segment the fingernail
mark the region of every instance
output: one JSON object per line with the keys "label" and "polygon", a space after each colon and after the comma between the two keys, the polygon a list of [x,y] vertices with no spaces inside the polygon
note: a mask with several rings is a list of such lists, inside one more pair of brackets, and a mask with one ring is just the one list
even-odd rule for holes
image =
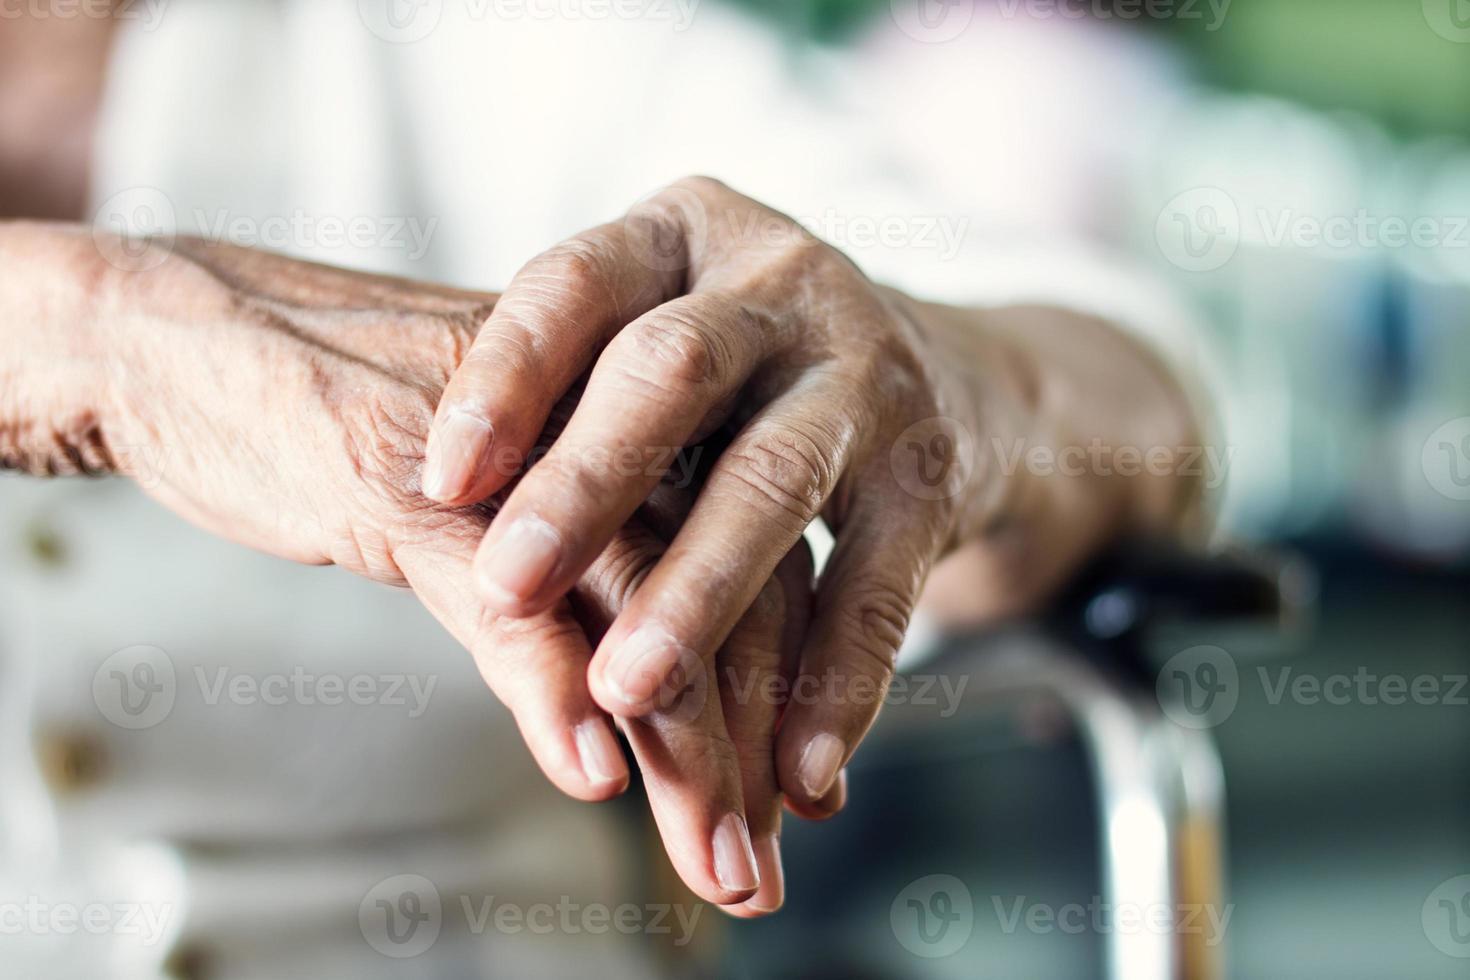
{"label": "fingernail", "polygon": [[645,624],[634,631],[616,650],[608,666],[607,677],[617,696],[632,708],[646,705],[658,694],[667,677],[687,653],[692,658],[693,652],[679,644],[667,630],[658,624]]}
{"label": "fingernail", "polygon": [[589,783],[598,786],[626,780],[629,774],[625,758],[609,724],[603,718],[592,718],[577,726],[574,733],[576,747],[583,770]]}
{"label": "fingernail", "polygon": [[760,877],[747,826],[743,816],[733,813],[726,816],[716,828],[712,840],[716,877],[721,887],[727,890],[743,892],[758,888],[760,884]]}
{"label": "fingernail", "polygon": [[487,464],[493,437],[493,428],[489,420],[478,414],[464,409],[449,409],[438,426],[432,430],[426,452],[426,463],[422,481],[424,494],[431,499],[443,502],[456,499],[469,489],[479,472]]}
{"label": "fingernail", "polygon": [[818,800],[827,793],[836,777],[846,752],[845,744],[833,734],[822,733],[813,737],[803,751],[798,764],[798,778],[803,788],[812,800]]}
{"label": "fingernail", "polygon": [[780,909],[784,902],[784,879],[778,835],[773,834],[756,841],[754,849],[760,883],[757,893],[745,903],[758,912],[771,913]]}
{"label": "fingernail", "polygon": [[558,564],[562,551],[561,537],[551,525],[534,515],[526,515],[517,519],[490,551],[479,558],[480,581],[485,590],[493,597],[518,601],[528,600],[543,586]]}

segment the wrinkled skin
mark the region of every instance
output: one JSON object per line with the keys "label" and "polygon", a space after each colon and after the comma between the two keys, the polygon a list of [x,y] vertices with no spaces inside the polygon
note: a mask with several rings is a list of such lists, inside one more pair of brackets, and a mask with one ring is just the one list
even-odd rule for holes
{"label": "wrinkled skin", "polygon": [[[593,694],[610,713],[641,717],[675,663],[692,658],[712,663],[727,634],[812,521],[823,516],[837,535],[837,548],[818,589],[815,617],[801,666],[809,686],[837,681],[839,695],[795,703],[781,731],[778,770],[786,794],[813,802],[826,794],[876,717],[881,700],[859,692],[885,690],[927,573],[938,558],[978,534],[993,498],[988,485],[965,486],[962,467],[947,467],[954,478],[931,494],[907,472],[908,444],[945,446],[1001,428],[992,407],[1006,387],[981,375],[1008,363],[973,323],[939,320],[902,294],[876,286],[846,257],[787,217],[708,178],[688,178],[647,198],[621,219],[580,233],[529,262],[510,284],[439,405],[425,490],[446,503],[465,504],[505,491],[511,471],[495,465],[493,450],[522,449],[537,437],[556,396],[590,367],[585,393],[557,443],[507,500],[477,556],[477,583],[486,602],[505,615],[537,615],[560,599],[649,493],[655,478],[598,466],[595,447],[678,447],[727,422],[733,434],[668,554],[599,646],[590,675]],[[554,562],[524,547],[526,525],[553,544]]]}
{"label": "wrinkled skin", "polygon": [[[409,587],[473,654],[487,683],[512,710],[534,756],[555,785],[581,800],[607,799],[627,786],[628,772],[585,682],[592,642],[621,610],[688,510],[688,493],[666,487],[612,540],[571,596],[538,616],[517,620],[489,613],[471,587],[471,561],[498,503],[445,508],[419,492],[425,442],[441,392],[497,297],[350,273],[243,249],[183,242],[138,262],[145,271],[98,272],[97,305],[105,343],[102,408],[58,421],[47,470],[115,467],[136,477],[161,502],[211,532],[297,562],[334,563],[380,582]],[[687,697],[642,721],[623,723],[646,783],[651,805],[676,868],[694,892],[741,915],[763,915],[781,904],[778,838],[782,800],[773,767],[773,741],[780,707],[759,698],[738,701],[722,690],[720,697]],[[760,594],[723,649],[726,662],[760,673],[788,671],[804,632],[812,569],[803,547]],[[749,825],[762,885],[729,872],[729,838],[722,849],[715,831],[733,813]],[[588,724],[607,729],[589,771],[577,730]],[[838,785],[826,799],[797,809],[818,818],[839,809],[846,788]]]}
{"label": "wrinkled skin", "polygon": [[829,792],[877,716],[912,615],[934,564],[965,549],[983,556],[967,589],[1012,612],[1052,588],[1093,549],[1128,525],[1174,522],[1185,494],[1176,479],[1053,478],[989,465],[994,445],[1073,449],[1096,442],[1170,450],[1191,440],[1169,373],[1108,326],[1059,310],[941,308],[873,283],[847,256],[788,217],[710,178],[692,177],[655,192],[618,219],[575,235],[532,259],[514,278],[444,393],[429,443],[424,492],[448,504],[467,504],[504,491],[514,470],[497,464],[497,452],[522,450],[537,437],[556,398],[586,371],[586,390],[546,458],[511,491],[476,555],[476,582],[483,600],[506,616],[536,616],[559,600],[643,502],[657,477],[607,469],[598,451],[606,446],[648,453],[685,445],[721,425],[730,436],[670,548],[599,645],[589,673],[592,692],[605,710],[636,719],[652,708],[668,674],[690,661],[712,665],[728,633],[812,522],[822,517],[837,539],[818,586],[798,684],[825,694],[793,701],[777,741],[778,774],[787,797],[815,802]]}

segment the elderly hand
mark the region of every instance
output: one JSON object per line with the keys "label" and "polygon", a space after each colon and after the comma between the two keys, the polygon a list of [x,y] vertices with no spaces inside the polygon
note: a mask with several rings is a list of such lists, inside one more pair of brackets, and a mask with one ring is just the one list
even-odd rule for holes
{"label": "elderly hand", "polygon": [[[92,307],[85,334],[43,322],[37,335],[65,338],[94,389],[85,410],[69,411],[58,400],[49,419],[0,433],[0,463],[46,473],[92,470],[147,471],[146,489],[166,505],[214,533],[295,561],[338,564],[381,582],[409,586],[473,654],[488,684],[512,711],[535,758],[554,784],[575,797],[596,801],[622,792],[630,775],[612,728],[586,688],[589,637],[617,615],[687,510],[687,495],[665,486],[644,516],[611,534],[571,595],[528,618],[511,619],[487,610],[471,588],[471,560],[496,508],[492,504],[446,509],[425,501],[419,483],[426,438],[441,391],[495,303],[495,297],[349,273],[243,249],[184,242],[145,257],[146,271],[121,272],[102,263],[89,236],[42,228],[9,228],[0,239],[0,261],[39,280],[38,254],[64,252],[74,281],[91,285]],[[743,916],[772,911],[782,903],[778,838],[781,800],[771,752],[779,705],[710,688],[688,694],[641,722],[624,725],[675,868],[696,893]],[[798,551],[769,582],[730,635],[724,654],[757,678],[780,673],[797,656],[810,588],[810,559]],[[31,389],[21,371],[21,401],[39,405],[46,392]],[[38,318],[58,307],[43,300],[22,311]],[[840,807],[840,789],[809,814]]]}
{"label": "elderly hand", "polygon": [[[837,534],[837,548],[821,584],[801,669],[834,694],[793,703],[780,733],[781,785],[791,797],[812,802],[827,794],[878,708],[925,574],[934,560],[976,522],[979,501],[961,493],[965,475],[948,453],[961,431],[977,429],[981,397],[971,381],[981,351],[961,334],[937,336],[904,298],[874,286],[851,262],[786,218],[710,180],[692,178],[649,198],[623,219],[579,235],[531,261],[512,282],[445,392],[430,439],[425,492],[439,501],[464,506],[502,490],[543,428],[556,398],[591,366],[587,389],[560,438],[510,495],[478,551],[475,567],[482,596],[505,616],[537,616],[570,590],[657,484],[660,466],[616,472],[596,461],[621,454],[661,463],[723,424],[734,433],[670,548],[605,637],[592,665],[592,689],[605,709],[632,717],[644,713],[676,664],[693,660],[713,667],[715,652],[813,519],[823,515]],[[862,684],[869,697],[842,697]]]}
{"label": "elderly hand", "polygon": [[785,217],[709,179],[695,177],[652,195],[622,219],[576,236],[532,260],[513,280],[445,392],[428,445],[425,491],[437,501],[464,506],[503,489],[560,393],[591,368],[581,403],[548,453],[510,494],[475,557],[476,580],[484,600],[506,616],[537,616],[570,590],[658,482],[660,465],[618,472],[598,462],[612,455],[665,463],[681,448],[722,427],[729,439],[671,546],[599,645],[589,676],[594,695],[610,713],[639,717],[678,663],[717,667],[716,652],[782,560],[819,515],[834,529],[837,547],[821,579],[797,690],[820,694],[793,700],[778,733],[778,773],[789,798],[813,802],[826,795],[877,713],[922,584],[935,560],[965,543],[984,551],[970,587],[999,611],[1033,600],[1100,542],[1141,513],[1162,524],[1181,495],[1174,481],[1036,480],[1024,471],[999,479],[976,463],[979,432],[1001,445],[1064,447],[1141,432],[1129,405],[1159,425],[1161,440],[1182,437],[1189,429],[1168,375],[1109,326],[1057,311],[965,311],[924,305],[872,283],[848,259]]}

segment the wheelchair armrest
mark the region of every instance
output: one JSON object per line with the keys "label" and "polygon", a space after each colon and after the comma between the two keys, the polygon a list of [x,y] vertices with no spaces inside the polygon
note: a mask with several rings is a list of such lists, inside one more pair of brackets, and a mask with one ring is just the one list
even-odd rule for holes
{"label": "wheelchair armrest", "polygon": [[1133,540],[1109,551],[1090,563],[1057,598],[1045,616],[1048,628],[1092,655],[1101,655],[1118,667],[1147,670],[1147,640],[1163,629],[1178,627],[1238,627],[1278,635],[1305,620],[1316,596],[1316,576],[1302,559],[1242,551],[1202,552],[1173,541]]}

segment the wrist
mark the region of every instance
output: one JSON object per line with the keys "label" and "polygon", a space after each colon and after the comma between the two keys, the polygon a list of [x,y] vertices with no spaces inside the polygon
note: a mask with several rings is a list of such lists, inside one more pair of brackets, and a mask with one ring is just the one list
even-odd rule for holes
{"label": "wrist", "polygon": [[928,384],[951,440],[968,468],[956,495],[951,531],[942,553],[947,554],[1005,524],[1021,508],[1020,502],[1027,490],[1006,463],[1008,448],[1031,441],[1038,417],[1035,366],[988,317],[974,311],[923,302],[889,290],[889,297],[918,331],[927,350]]}
{"label": "wrist", "polygon": [[85,229],[58,225],[10,221],[0,223],[0,264],[7,272],[0,286],[0,467],[41,475],[108,472],[114,467],[102,429],[109,409],[108,356],[101,310],[113,273]]}
{"label": "wrist", "polygon": [[932,380],[942,414],[955,422],[954,438],[967,440],[973,454],[962,492],[956,496],[951,536],[941,558],[953,554],[969,582],[984,582],[986,613],[1026,609],[1052,591],[1087,557],[1123,533],[1163,534],[1176,531],[1191,492],[1182,467],[1173,464],[1197,437],[1173,375],[1114,325],[1062,308],[1018,307],[975,310],[904,301],[929,346]]}
{"label": "wrist", "polygon": [[1186,464],[1191,446],[1198,445],[1197,423],[1171,370],[1121,329],[1101,319],[1063,308],[1034,306],[971,310],[940,309],[938,318],[952,330],[969,331],[980,354],[971,375],[978,387],[975,471],[956,544],[968,546],[969,562],[990,569],[987,580],[1009,608],[1022,608],[1048,594],[1092,554],[1123,534],[1162,535],[1184,533],[1196,487]]}

